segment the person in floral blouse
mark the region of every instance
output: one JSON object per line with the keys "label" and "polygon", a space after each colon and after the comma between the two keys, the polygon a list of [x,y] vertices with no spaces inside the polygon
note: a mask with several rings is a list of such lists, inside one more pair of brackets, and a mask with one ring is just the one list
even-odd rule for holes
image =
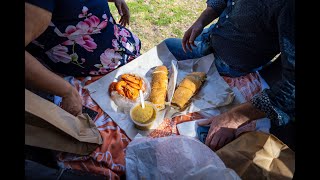
{"label": "person in floral blouse", "polygon": [[131,61],[140,55],[141,41],[129,30],[124,26],[129,25],[130,14],[128,7],[124,0],[111,0],[108,2],[114,2],[121,17],[118,25],[113,18],[106,0],[70,0],[66,1],[58,0],[25,0],[25,79],[26,85],[41,91],[62,97],[62,108],[74,115],[80,114],[82,109],[81,99],[76,89],[62,78],[66,76],[84,77],[89,76],[104,75]]}

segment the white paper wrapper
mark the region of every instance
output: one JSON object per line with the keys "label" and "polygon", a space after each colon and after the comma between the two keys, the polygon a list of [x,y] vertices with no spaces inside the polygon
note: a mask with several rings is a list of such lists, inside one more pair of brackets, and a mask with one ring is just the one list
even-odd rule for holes
{"label": "white paper wrapper", "polygon": [[171,118],[176,116],[193,112],[197,112],[205,109],[219,107],[224,106],[229,104],[233,101],[234,97],[234,93],[229,86],[219,74],[215,66],[214,61],[214,57],[212,53],[208,55],[198,59],[194,59],[179,61],[176,62],[178,71],[177,81],[175,85],[177,86],[183,79],[186,75],[192,72],[206,72],[207,78],[200,90],[192,99],[190,106],[181,112],[173,108],[169,108],[167,114],[166,112],[166,117]]}
{"label": "white paper wrapper", "polygon": [[[236,87],[232,88],[232,89],[234,93],[235,97],[232,103],[228,104],[228,105],[210,109],[204,110],[200,112],[204,117],[208,118],[213,116],[217,116],[224,112],[225,112],[238,105],[247,101],[245,99],[244,97],[239,90]],[[198,122],[201,121],[206,120],[208,119],[198,119],[200,120],[190,121],[178,124],[177,127],[178,130],[180,135],[191,137],[198,139],[200,138],[197,135]],[[256,125],[256,131],[261,131],[267,133],[269,133],[270,126],[270,119],[266,118],[262,118],[257,120]],[[262,85],[262,89],[269,88],[269,86],[261,76],[259,75],[261,79]]]}
{"label": "white paper wrapper", "polygon": [[[229,104],[225,106],[214,108],[208,109],[201,112],[202,115],[209,118],[209,117],[216,116],[220,115],[221,113],[226,111],[229,109],[230,109],[235,106],[245,102],[245,99],[241,93],[237,88],[233,88],[232,90],[234,91],[235,97],[232,103]],[[200,120],[190,121],[178,124],[177,127],[178,130],[180,135],[186,136],[198,139],[199,138],[197,135],[198,122],[205,120],[208,120],[206,119],[198,119]]]}
{"label": "white paper wrapper", "polygon": [[231,169],[227,168],[217,154],[201,142],[194,139],[182,136],[169,136],[171,137],[155,138],[138,138],[132,141],[127,147],[125,161],[126,159],[126,175],[127,179],[138,179],[157,179],[155,180],[169,179],[176,180],[174,179],[190,180],[199,179],[240,180],[240,177]]}
{"label": "white paper wrapper", "polygon": [[[164,42],[163,42],[158,45],[139,57],[133,61],[108,74],[86,87],[89,91],[91,96],[103,110],[105,112],[125,131],[128,136],[132,139],[139,133],[145,136],[154,129],[156,129],[165,117],[171,117],[180,114],[199,111],[205,109],[223,106],[231,103],[234,97],[233,92],[217,71],[213,62],[214,58],[213,54],[201,58],[181,61],[177,61],[166,46]],[[207,72],[207,79],[198,94],[194,96],[190,105],[184,112],[179,112],[167,106],[164,110],[158,112],[158,115],[150,131],[140,131],[136,129],[128,114],[123,113],[111,99],[108,93],[108,88],[111,82],[113,82],[119,75],[126,73],[135,73],[146,77],[150,83],[151,81],[151,74],[155,66],[166,65],[169,70],[168,96],[168,100],[171,101],[176,85],[189,73],[196,71]]]}

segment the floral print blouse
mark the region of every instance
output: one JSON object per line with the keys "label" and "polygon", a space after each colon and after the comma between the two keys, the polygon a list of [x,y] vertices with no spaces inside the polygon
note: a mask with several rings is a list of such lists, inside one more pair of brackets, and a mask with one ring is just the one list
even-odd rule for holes
{"label": "floral print blouse", "polygon": [[70,76],[102,75],[108,73],[121,66],[131,61],[140,55],[141,42],[135,35],[126,28],[117,24],[113,18],[106,0],[49,0],[45,1],[39,0],[27,0],[27,2],[52,12],[52,19],[50,24],[44,33],[27,46],[27,50],[47,67],[57,73]]}

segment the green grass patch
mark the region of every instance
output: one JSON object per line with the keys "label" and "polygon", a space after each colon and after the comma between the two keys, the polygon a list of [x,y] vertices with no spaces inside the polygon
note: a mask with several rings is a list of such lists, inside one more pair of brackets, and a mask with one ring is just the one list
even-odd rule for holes
{"label": "green grass patch", "polygon": [[[197,19],[201,13],[206,7],[206,0],[139,0],[126,0],[128,6],[130,10],[130,14],[131,16],[129,29],[135,34],[139,37],[142,43],[141,49],[142,53],[147,51],[165,39],[171,37],[182,38],[184,33],[193,23]],[[120,17],[114,3],[109,3],[110,9],[113,16],[118,23]]]}

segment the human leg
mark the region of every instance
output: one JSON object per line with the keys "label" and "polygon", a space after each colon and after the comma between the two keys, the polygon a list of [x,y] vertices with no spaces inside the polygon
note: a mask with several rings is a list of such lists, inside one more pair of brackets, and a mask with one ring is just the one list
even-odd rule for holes
{"label": "human leg", "polygon": [[195,41],[196,47],[193,47],[192,45],[192,51],[187,50],[187,52],[184,52],[182,46],[182,39],[176,38],[169,38],[165,40],[164,40],[170,52],[174,55],[177,60],[182,60],[199,58],[204,56],[208,54],[206,54],[202,52],[204,47],[201,41]]}
{"label": "human leg", "polygon": [[192,51],[187,50],[187,52],[184,52],[182,46],[182,39],[178,38],[169,38],[163,41],[166,43],[166,44],[169,50],[177,59],[178,60],[182,60],[198,58],[205,56],[211,53],[213,53],[212,49],[210,45],[209,36],[211,29],[215,26],[213,25],[212,25],[208,28],[204,29],[202,33],[195,39],[195,43],[196,47],[192,46]]}

